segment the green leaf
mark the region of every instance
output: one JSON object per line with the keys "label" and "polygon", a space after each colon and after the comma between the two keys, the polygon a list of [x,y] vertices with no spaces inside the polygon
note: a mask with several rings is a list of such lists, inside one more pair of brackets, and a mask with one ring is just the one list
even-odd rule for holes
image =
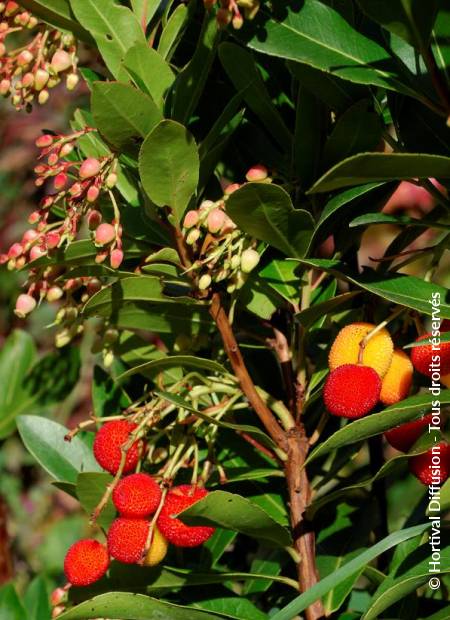
{"label": "green leaf", "polygon": [[388,550],[406,540],[424,532],[431,526],[427,523],[398,531],[388,536],[368,549],[334,572],[329,575],[304,593],[297,597],[281,610],[273,615],[271,620],[292,620],[293,617],[301,612],[314,602],[322,597],[326,594],[338,584],[357,572],[362,567],[364,567],[377,557]]}
{"label": "green leaf", "polygon": [[227,201],[226,208],[228,214],[241,230],[258,239],[268,243],[290,257],[301,258],[307,253],[310,244],[313,228],[313,219],[307,211],[294,209],[289,195],[279,186],[263,183],[247,183],[231,195]]}
{"label": "green leaf", "polygon": [[429,40],[439,6],[438,0],[433,0],[425,5],[421,0],[401,0],[397,2],[392,2],[389,0],[357,0],[360,7],[370,18],[377,22],[390,31],[402,38],[421,51],[428,45]]}
{"label": "green leaf", "polygon": [[180,221],[197,187],[199,176],[199,158],[197,148],[193,137],[181,124],[165,119],[147,137],[142,146],[139,159],[139,170],[143,186],[150,199],[157,205],[161,207],[166,206],[170,207],[177,222]]}
{"label": "green leaf", "polygon": [[0,617],[4,620],[23,620],[28,617],[20,601],[13,584],[6,584],[0,590]]}
{"label": "green leaf", "polygon": [[289,302],[294,301],[298,301],[300,294],[300,277],[295,273],[298,268],[296,261],[288,260],[283,260],[273,259],[264,267],[258,272],[258,276],[266,283]]}
{"label": "green leaf", "polygon": [[[108,485],[112,482],[113,478],[109,473],[81,473],[77,475],[76,488],[76,493],[81,505],[87,513],[90,516],[99,503],[103,496]],[[112,502],[111,496],[109,498],[107,504],[98,518],[97,523],[102,527],[107,529],[116,517],[116,510]]]}
{"label": "green leaf", "polygon": [[48,589],[45,579],[41,576],[36,576],[28,587],[23,598],[23,602],[27,612],[27,620],[47,620],[50,618],[51,614]]}
{"label": "green leaf", "polygon": [[75,436],[70,443],[63,439],[68,432],[66,428],[55,422],[38,416],[23,415],[18,418],[17,424],[19,432],[26,447],[44,469],[56,480],[66,482],[75,482],[80,471],[101,471],[91,451],[81,439]]}
{"label": "green leaf", "polygon": [[156,14],[161,4],[161,0],[130,0],[133,11],[136,15],[142,25],[144,26],[150,23],[150,22]]}
{"label": "green leaf", "polygon": [[162,114],[152,99],[147,95],[130,85],[117,82],[94,82],[91,100],[92,112],[97,128],[106,140],[116,148],[122,148],[133,144],[133,140],[137,138],[145,138],[148,134],[162,119]]}
{"label": "green leaf", "polygon": [[60,620],[87,620],[102,617],[126,618],[128,620],[219,620],[221,616],[184,606],[176,605],[153,598],[139,594],[119,592],[110,592],[93,598],[78,605],[59,616]]}
{"label": "green leaf", "polygon": [[[415,420],[429,412],[434,397],[430,394],[412,396],[391,406],[378,413],[374,413],[350,423],[336,432],[314,449],[306,461],[310,462],[336,449],[364,440],[407,422]],[[440,396],[441,404],[450,404],[450,390],[443,390]]]}
{"label": "green leaf", "polygon": [[325,301],[312,306],[296,314],[295,315],[295,319],[305,327],[303,328],[307,328],[313,324],[317,320],[321,318],[343,305],[346,304],[360,293],[357,291],[351,291],[353,292],[343,293]]}
{"label": "green leaf", "polygon": [[121,386],[117,385],[115,380],[99,366],[94,366],[92,385],[92,404],[95,416],[98,417],[110,416],[115,414],[120,410],[128,407],[132,402]]}
{"label": "green leaf", "polygon": [[[244,27],[240,34],[249,47],[263,53],[306,64],[341,78],[363,84],[371,84],[415,96],[409,85],[409,76],[399,73],[399,66],[386,49],[354,28],[334,9],[316,0],[305,0],[299,7],[288,7],[281,1],[273,3],[274,9],[271,14],[266,8],[262,8],[252,26]],[[264,32],[264,37],[260,36],[260,32]]]}
{"label": "green leaf", "polygon": [[15,417],[27,409],[33,401],[33,395],[29,393],[24,384],[24,378],[31,368],[36,357],[36,351],[33,339],[25,331],[15,330],[5,341],[0,352],[0,381],[3,387],[0,391],[0,439],[8,436],[15,428]]}
{"label": "green leaf", "polygon": [[377,114],[371,111],[368,99],[358,102],[353,105],[343,114],[338,119],[324,147],[323,160],[323,167],[327,168],[344,159],[357,153],[374,150],[381,140],[382,130],[382,125]]}
{"label": "green leaf", "polygon": [[30,11],[45,22],[59,29],[65,30],[73,33],[77,38],[92,44],[92,37],[76,20],[71,9],[69,0],[21,0],[21,6]]}
{"label": "green leaf", "polygon": [[183,4],[179,4],[171,15],[161,34],[157,49],[158,53],[166,60],[170,60],[175,48],[182,36],[187,24],[189,16],[189,9]]}
{"label": "green leaf", "polygon": [[447,301],[448,297],[447,289],[439,285],[425,281],[417,277],[396,273],[378,273],[368,269],[360,275],[354,275],[349,272],[347,267],[339,261],[324,259],[302,259],[300,262],[314,268],[328,272],[337,277],[345,280],[377,296],[397,304],[417,310],[427,315],[432,315],[432,306],[429,301],[434,293],[439,293],[441,305],[440,306],[441,318],[450,318],[450,305]]}
{"label": "green leaf", "polygon": [[129,48],[138,42],[146,43],[144,33],[138,20],[129,8],[119,5],[113,0],[71,0],[71,8],[77,20],[94,38],[105,63],[115,78],[121,79],[123,72],[122,61]]}
{"label": "green leaf", "polygon": [[418,178],[422,179],[433,178],[450,178],[450,158],[442,156],[416,153],[363,153],[345,159],[326,172],[312,187],[307,193],[313,194],[332,191],[344,187],[364,184],[371,182],[396,180]]}
{"label": "green leaf", "polygon": [[281,147],[288,150],[292,140],[291,135],[278,111],[272,102],[254,59],[248,51],[230,42],[220,44],[219,50],[219,58],[228,76],[234,85],[237,92],[242,92],[243,97],[248,106],[260,119],[267,130]]}
{"label": "green leaf", "polygon": [[208,611],[220,613],[225,618],[231,618],[234,620],[267,620],[267,615],[259,610],[256,606],[247,599],[241,596],[237,597],[230,597],[217,597],[209,599],[205,598],[198,602],[194,603],[194,607],[204,609]]}
{"label": "green leaf", "polygon": [[221,375],[227,374],[226,369],[220,364],[213,360],[187,355],[173,355],[153,360],[132,368],[117,377],[115,381],[120,382],[128,378],[133,375],[142,373],[156,375],[168,368],[178,367],[195,368],[217,373]]}
{"label": "green leaf", "polygon": [[145,44],[140,42],[129,48],[124,58],[123,64],[132,79],[135,81],[136,85],[149,94],[157,106],[162,110],[165,95],[175,79],[175,75],[170,66],[157,51]]}
{"label": "green leaf", "polygon": [[237,531],[259,540],[263,539],[277,546],[285,547],[291,544],[290,534],[287,530],[274,520],[262,509],[245,498],[238,495],[222,491],[213,491],[180,514],[181,519],[188,524],[207,524]]}
{"label": "green leaf", "polygon": [[314,92],[300,86],[297,97],[295,130],[293,150],[293,171],[298,180],[303,191],[310,187],[319,174],[322,155],[323,143],[329,121],[328,114],[326,108],[316,97]]}
{"label": "green leaf", "polygon": [[186,125],[195,109],[202,94],[213,63],[215,58],[217,45],[220,37],[220,31],[216,22],[215,15],[211,12],[207,12],[205,16],[201,33],[200,33],[196,49],[189,62],[178,75],[174,84],[172,96],[172,118]]}

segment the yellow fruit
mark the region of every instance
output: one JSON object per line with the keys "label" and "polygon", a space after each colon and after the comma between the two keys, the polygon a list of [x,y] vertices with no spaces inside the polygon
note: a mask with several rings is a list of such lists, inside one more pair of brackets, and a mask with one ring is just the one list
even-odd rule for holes
{"label": "yellow fruit", "polygon": [[[331,348],[329,355],[329,364],[330,370],[334,370],[340,366],[347,364],[357,364],[359,360],[360,343],[369,332],[377,326],[369,323],[358,322],[346,326],[339,332]],[[369,339],[364,350],[362,362],[364,366],[372,367],[382,379],[387,372],[391,363],[394,349],[392,340],[387,330],[382,329]]]}
{"label": "yellow fruit", "polygon": [[441,383],[448,388],[450,388],[450,374],[448,374],[443,376],[442,376],[440,380]]}
{"label": "yellow fruit", "polygon": [[385,405],[391,405],[400,401],[407,397],[411,387],[414,369],[411,361],[408,355],[400,349],[395,349],[393,355],[391,364],[382,382],[382,387],[380,397],[380,401]]}
{"label": "yellow fruit", "polygon": [[167,553],[168,549],[168,543],[164,536],[160,532],[156,526],[153,532],[153,536],[150,548],[146,556],[144,561],[144,565],[150,567],[155,566],[161,562],[165,557]]}

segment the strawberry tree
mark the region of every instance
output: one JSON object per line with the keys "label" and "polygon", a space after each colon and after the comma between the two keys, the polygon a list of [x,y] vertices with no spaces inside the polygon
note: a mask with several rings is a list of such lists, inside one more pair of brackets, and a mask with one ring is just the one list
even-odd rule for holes
{"label": "strawberry tree", "polygon": [[[449,3],[404,1],[248,0],[25,0],[0,3],[1,92],[18,110],[51,103],[51,89],[63,80],[70,91],[81,81],[90,95],[63,133],[47,125],[36,138],[35,182],[39,195],[27,229],[0,257],[1,264],[25,277],[13,304],[23,326],[39,305],[52,305],[55,351],[39,361],[25,330],[14,332],[2,353],[2,376],[16,393],[0,397],[0,437],[18,431],[27,449],[61,489],[79,501],[86,514],[85,536],[68,548],[58,587],[35,620],[97,618],[207,620],[430,618],[446,618],[450,568],[446,512],[450,507],[450,449],[446,436],[446,408],[450,403],[449,207],[450,165]],[[78,348],[85,366],[93,366],[91,414],[67,428],[45,414],[40,402],[59,403],[79,376]],[[26,615],[15,589],[0,590],[0,605],[15,619]],[[430,503],[430,488],[439,489],[437,504]],[[53,386],[62,375],[64,389]]]}

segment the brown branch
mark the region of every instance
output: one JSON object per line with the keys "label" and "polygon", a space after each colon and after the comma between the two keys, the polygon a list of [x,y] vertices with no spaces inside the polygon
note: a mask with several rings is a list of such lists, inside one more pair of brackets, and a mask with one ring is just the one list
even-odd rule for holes
{"label": "brown branch", "polygon": [[238,436],[239,435],[256,449],[262,453],[275,462],[279,462],[279,460],[275,454],[270,449],[266,447],[251,436],[246,433],[241,431],[237,431]]}
{"label": "brown branch", "polygon": [[291,355],[287,339],[285,335],[279,330],[276,327],[272,326],[274,337],[273,339],[268,339],[267,341],[276,354],[279,361],[284,385],[287,397],[287,405],[292,414],[295,415],[296,407],[297,394],[295,377],[292,366]]}
{"label": "brown branch", "polygon": [[216,324],[222,338],[227,355],[243,392],[264,426],[268,433],[279,447],[285,450],[286,444],[286,440],[284,432],[271,411],[263,401],[257,392],[247,369],[227,316],[221,302],[220,294],[216,292],[212,296],[210,309],[210,313]]}
{"label": "brown branch", "polygon": [[[297,566],[299,584],[301,592],[306,592],[318,582],[319,578],[316,568],[315,555],[315,536],[311,526],[305,518],[305,512],[311,500],[311,490],[304,463],[308,452],[309,446],[303,426],[299,425],[288,433],[287,443],[288,447],[288,457],[285,467],[290,504],[290,517],[294,546],[300,557],[300,561]],[[325,616],[322,601],[318,600],[305,610],[305,620],[319,620]]]}
{"label": "brown branch", "polygon": [[187,269],[191,266],[191,262],[188,250],[182,233],[179,227],[173,227],[172,230],[174,240],[176,247],[178,253],[183,267]]}

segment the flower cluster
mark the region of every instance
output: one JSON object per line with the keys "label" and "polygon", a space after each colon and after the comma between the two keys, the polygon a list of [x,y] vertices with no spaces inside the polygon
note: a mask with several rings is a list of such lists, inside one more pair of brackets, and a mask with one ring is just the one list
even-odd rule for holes
{"label": "flower cluster", "polygon": [[216,5],[220,6],[217,10],[216,17],[219,26],[224,27],[228,26],[231,23],[234,29],[239,29],[243,26],[244,18],[250,20],[255,17],[260,7],[260,0],[204,0],[205,9],[212,10]]}
{"label": "flower cluster", "polygon": [[[36,98],[39,104],[45,104],[49,97],[49,90],[58,85],[64,77],[68,90],[72,90],[78,85],[76,43],[73,34],[63,33],[44,24],[14,1],[0,2],[0,95],[10,96],[12,104],[18,109],[25,108],[29,110]],[[13,49],[8,49],[8,38],[13,41]]]}
{"label": "flower cluster", "polygon": [[[259,264],[260,256],[256,249],[257,241],[250,238],[237,228],[225,211],[226,202],[231,194],[241,186],[237,182],[226,187],[223,197],[215,202],[205,199],[196,210],[191,210],[186,213],[183,223],[183,232],[186,244],[191,248],[191,253],[195,259],[189,271],[194,274],[197,286],[200,291],[207,291],[213,284],[226,283],[226,291],[231,294],[240,289],[244,284],[250,272]],[[256,165],[247,172],[246,179],[250,182],[271,182],[267,170],[264,166]]]}

